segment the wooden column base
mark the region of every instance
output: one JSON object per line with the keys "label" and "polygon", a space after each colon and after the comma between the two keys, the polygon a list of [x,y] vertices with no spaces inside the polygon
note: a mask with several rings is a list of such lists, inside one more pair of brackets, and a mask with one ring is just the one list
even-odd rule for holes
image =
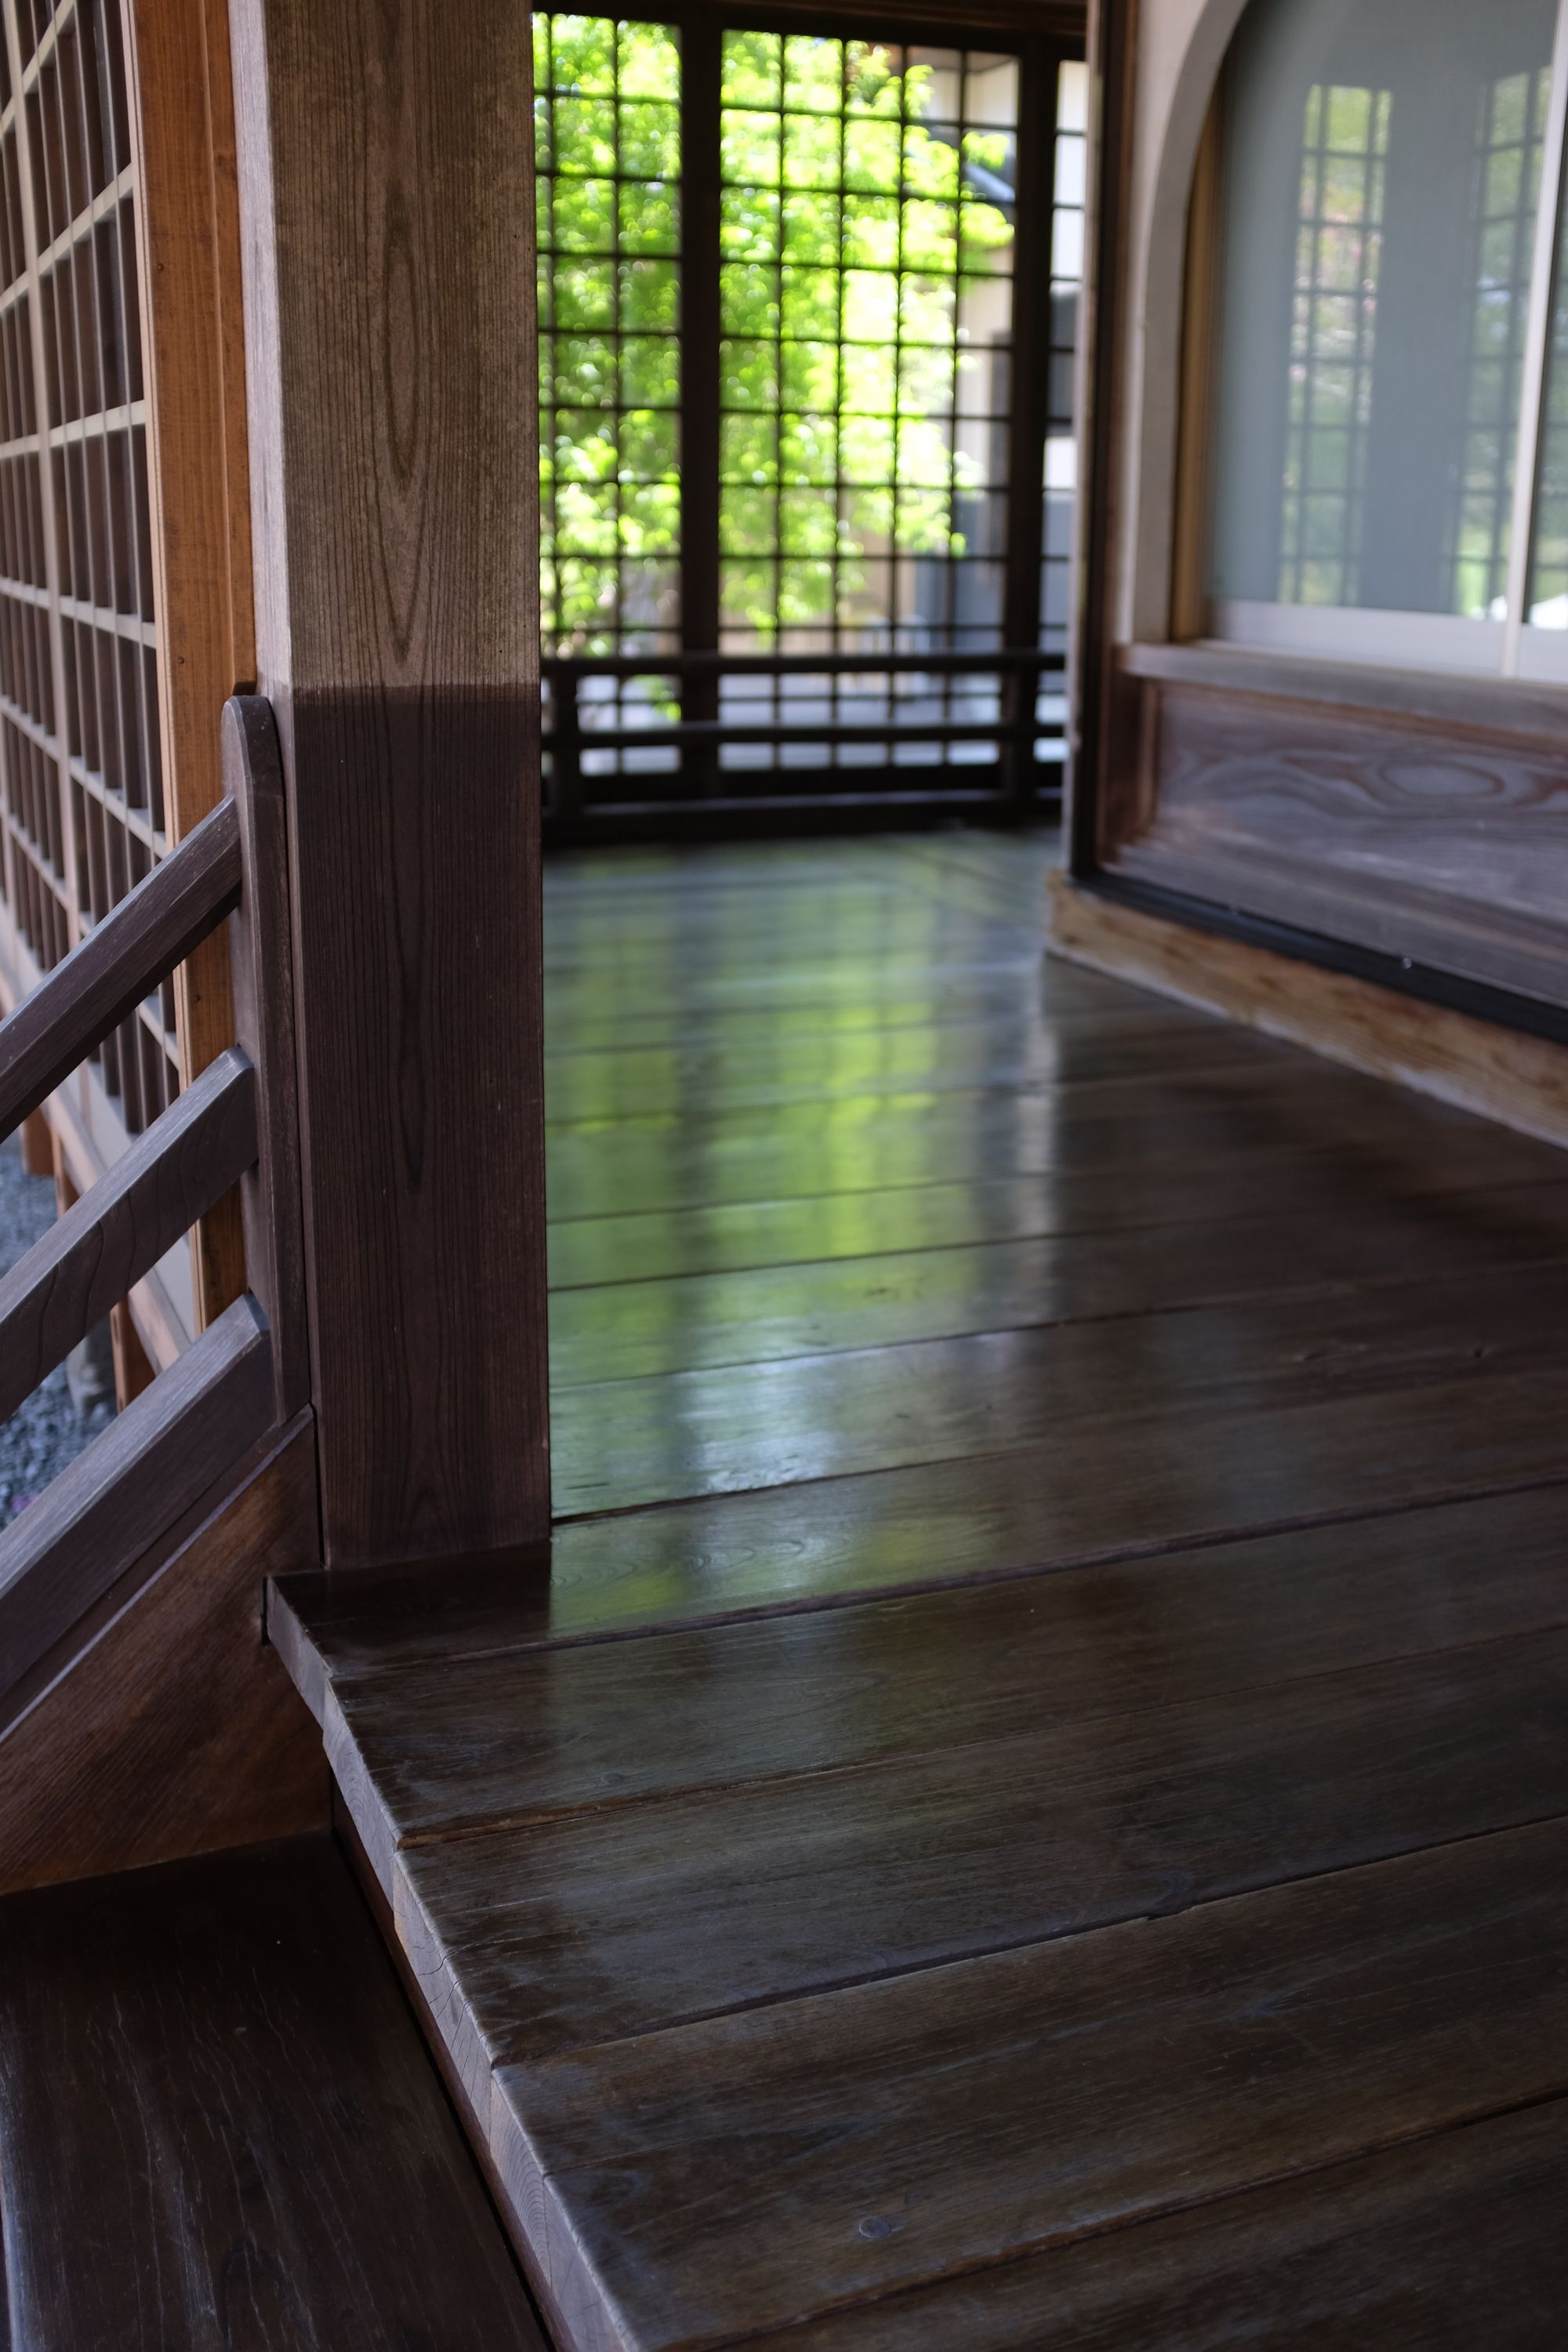
{"label": "wooden column base", "polygon": [[1050,951],[1248,1025],[1359,1069],[1396,1082],[1553,1143],[1568,1146],[1568,1049],[1373,983],[1130,908],[1053,873],[1047,884],[1047,940]]}

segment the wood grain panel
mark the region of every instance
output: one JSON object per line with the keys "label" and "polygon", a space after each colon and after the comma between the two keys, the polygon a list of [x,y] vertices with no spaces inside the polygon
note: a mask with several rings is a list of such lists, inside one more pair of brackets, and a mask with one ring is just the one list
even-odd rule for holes
{"label": "wood grain panel", "polygon": [[1037,2257],[870,2303],[752,2343],[753,2352],[1225,2352],[1251,2337],[1280,2352],[1374,2346],[1382,2352],[1544,2352],[1568,2307],[1568,2241],[1560,2225],[1568,2182],[1568,2103],[1554,2101],[1290,2182]]}
{"label": "wood grain panel", "polygon": [[440,2346],[453,2352],[542,2352],[542,2342],[494,2215],[343,1862],[324,1837],[7,1901],[0,1916],[0,2074],[8,2298],[18,2345],[139,2347],[176,2344],[191,2352],[331,2345],[336,2352]]}
{"label": "wood grain panel", "polygon": [[533,343],[529,20],[462,0],[361,0],[324,12],[308,0],[238,0],[234,16],[261,689],[278,709],[289,800],[308,1277],[327,1555],[334,1564],[424,1555],[535,1534],[548,1516],[539,1060],[537,473]]}
{"label": "wood grain panel", "polygon": [[1167,682],[1146,688],[1159,699],[1153,819],[1110,856],[1115,871],[1555,1003],[1568,1003],[1568,929],[1562,913],[1568,880],[1562,838],[1568,804],[1568,759],[1542,744],[1453,725],[1439,727],[1352,709],[1350,681],[1342,709]]}
{"label": "wood grain panel", "polygon": [[562,2304],[615,2313],[621,2341],[637,2351],[710,2343],[1121,2224],[1552,2095],[1568,2084],[1567,1829],[1555,1823],[1506,1832],[1198,1910],[707,2021],[498,2072],[495,2129],[510,2200]]}
{"label": "wood grain panel", "polygon": [[0,1888],[94,1875],[318,1827],[326,1821],[327,1779],[318,1732],[275,1657],[261,1646],[261,1598],[264,1580],[315,1549],[315,1477],[310,1427],[302,1420],[243,1467],[233,1488],[205,1503],[111,1592],[0,1738]]}

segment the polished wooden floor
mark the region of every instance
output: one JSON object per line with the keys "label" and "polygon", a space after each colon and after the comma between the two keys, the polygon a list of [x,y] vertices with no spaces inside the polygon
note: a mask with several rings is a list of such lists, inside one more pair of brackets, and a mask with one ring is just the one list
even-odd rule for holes
{"label": "polished wooden floor", "polygon": [[1568,2341],[1568,1164],[1553,1150],[1040,955],[1044,842],[954,836],[580,857],[549,875],[549,1018],[556,1538],[547,1551],[409,1573],[284,1580],[271,1633],[322,1722],[349,1839],[563,2352],[659,2352],[743,2343],[768,2352],[1008,2352],[1266,2346],[1479,2352]]}

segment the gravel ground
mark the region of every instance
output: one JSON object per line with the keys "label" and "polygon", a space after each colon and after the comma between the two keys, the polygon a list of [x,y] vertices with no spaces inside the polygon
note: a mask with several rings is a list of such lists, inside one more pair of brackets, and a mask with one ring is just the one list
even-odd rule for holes
{"label": "gravel ground", "polygon": [[[83,1423],[72,1398],[64,1365],[47,1377],[9,1421],[0,1425],[0,1525],[6,1524],[88,1444],[97,1426]],[[56,1216],[53,1180],[28,1177],[22,1169],[18,1142],[14,1138],[0,1148],[0,1271],[8,1270],[47,1229]]]}

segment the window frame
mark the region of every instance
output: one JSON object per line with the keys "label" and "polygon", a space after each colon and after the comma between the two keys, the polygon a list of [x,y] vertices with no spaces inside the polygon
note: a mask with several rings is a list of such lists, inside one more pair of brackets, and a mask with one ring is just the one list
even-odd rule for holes
{"label": "window frame", "polygon": [[[564,839],[755,825],[771,830],[833,816],[908,822],[914,813],[1023,818],[1060,800],[1061,764],[1036,757],[1036,740],[1054,731],[1036,716],[1040,680],[1066,678],[1068,655],[1040,646],[1046,446],[1050,423],[1051,274],[1059,67],[1084,59],[1084,11],[1068,6],[934,10],[863,4],[844,16],[820,6],[717,6],[709,0],[674,0],[645,11],[647,21],[676,27],[681,46],[681,169],[680,645],[678,656],[543,656],[554,712],[543,738],[551,761],[545,814],[547,838]],[[720,94],[722,34],[746,31],[995,51],[1018,58],[1018,180],[1013,264],[1013,386],[1009,417],[1002,644],[997,652],[858,656],[720,651]],[[721,771],[720,677],[823,673],[858,661],[865,671],[995,675],[1003,683],[994,766],[871,764]],[[650,779],[605,778],[616,797],[585,788],[577,689],[585,678],[677,674],[680,688],[679,719],[648,736],[679,744],[679,769]],[[834,726],[773,729],[782,741],[835,742]]]}
{"label": "window frame", "polygon": [[1359,606],[1216,599],[1209,585],[1214,498],[1220,261],[1223,249],[1226,117],[1233,100],[1229,46],[1206,112],[1194,170],[1183,289],[1183,367],[1178,414],[1171,596],[1171,641],[1246,655],[1364,668],[1442,672],[1481,684],[1568,684],[1568,631],[1530,622],[1525,611],[1535,563],[1542,437],[1552,369],[1552,323],[1559,274],[1568,264],[1568,0],[1557,0],[1539,191],[1533,231],[1512,480],[1506,618]]}

